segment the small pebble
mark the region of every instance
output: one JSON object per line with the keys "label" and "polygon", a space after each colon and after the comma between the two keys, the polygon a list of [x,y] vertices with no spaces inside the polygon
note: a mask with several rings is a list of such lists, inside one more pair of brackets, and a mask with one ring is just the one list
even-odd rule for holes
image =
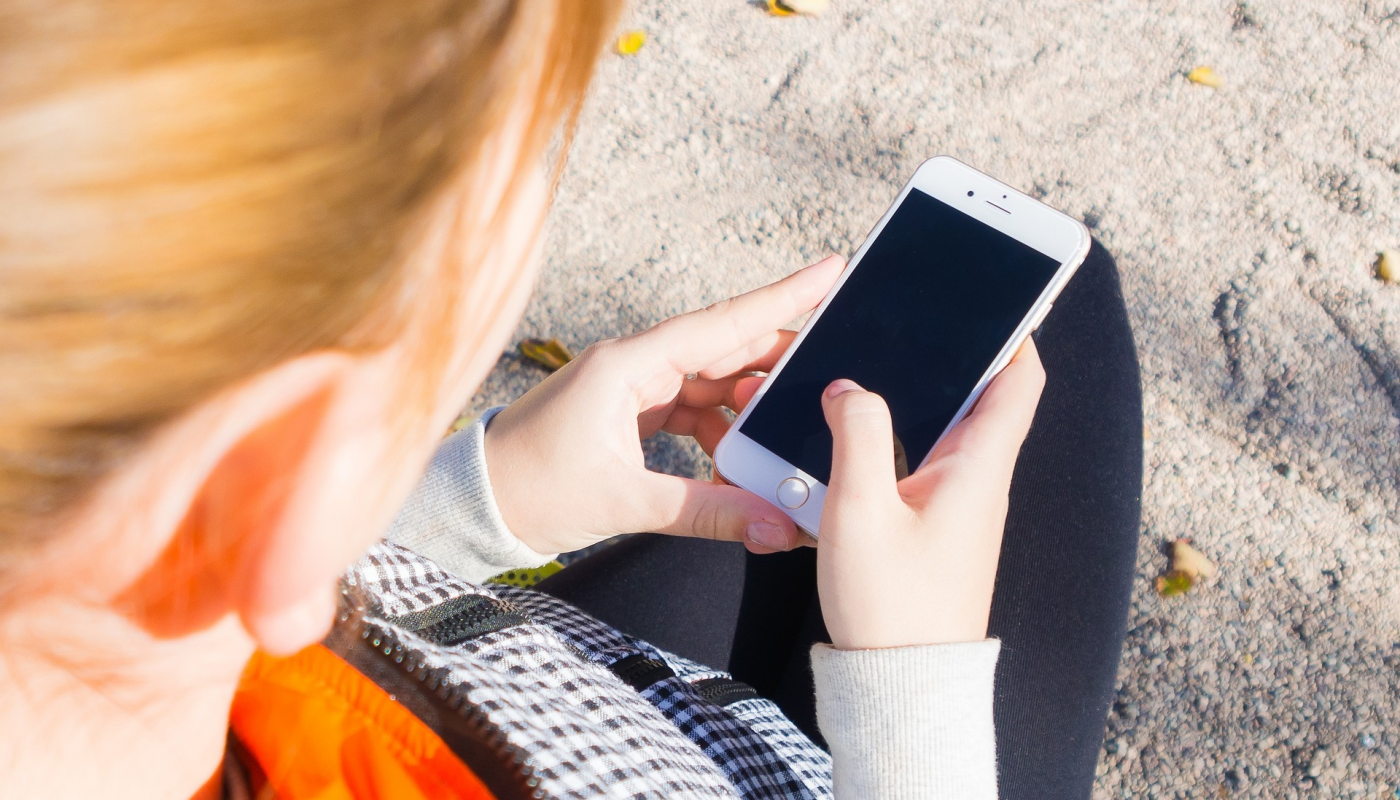
{"label": "small pebble", "polygon": [[1377,746],[1377,742],[1374,736],[1368,733],[1362,735],[1359,741],[1361,746],[1366,749],[1373,749]]}

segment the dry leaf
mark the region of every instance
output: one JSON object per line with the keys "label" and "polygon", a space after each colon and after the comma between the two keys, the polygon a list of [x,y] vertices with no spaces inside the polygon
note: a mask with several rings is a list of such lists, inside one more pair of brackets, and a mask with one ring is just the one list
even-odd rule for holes
{"label": "dry leaf", "polygon": [[564,569],[564,565],[555,559],[537,568],[511,570],[488,579],[487,583],[512,586],[523,588],[531,588],[544,579]]}
{"label": "dry leaf", "polygon": [[1400,283],[1400,251],[1392,250],[1386,250],[1381,253],[1376,266],[1377,277],[1391,283]]}
{"label": "dry leaf", "polygon": [[1193,83],[1218,89],[1224,87],[1224,81],[1211,67],[1205,66],[1200,66],[1188,73],[1187,78]]}
{"label": "dry leaf", "polygon": [[811,16],[819,16],[828,8],[830,0],[767,0],[768,9],[771,14],[778,16],[785,16],[795,14],[799,14]]}
{"label": "dry leaf", "polygon": [[565,346],[557,339],[553,338],[546,341],[532,338],[521,341],[519,348],[522,356],[542,366],[549,371],[557,370],[572,360],[572,356]]}
{"label": "dry leaf", "polygon": [[1218,571],[1216,566],[1208,557],[1192,546],[1188,539],[1180,539],[1171,543],[1170,549],[1171,561],[1170,571],[1156,579],[1156,590],[1161,597],[1168,597],[1185,594],[1200,582],[1214,576]]}
{"label": "dry leaf", "polygon": [[445,435],[449,436],[473,424],[478,419],[476,415],[465,414],[457,418],[452,424]]}
{"label": "dry leaf", "polygon": [[1208,557],[1192,546],[1187,539],[1180,539],[1172,543],[1172,571],[1185,573],[1195,582],[1212,578],[1218,571],[1216,566]]}
{"label": "dry leaf", "polygon": [[615,48],[617,53],[623,55],[634,55],[641,49],[646,42],[647,38],[646,32],[642,30],[632,30],[624,33],[616,40]]}
{"label": "dry leaf", "polygon": [[1163,597],[1169,597],[1184,594],[1194,586],[1195,580],[1185,572],[1174,570],[1156,579],[1156,587],[1158,594]]}

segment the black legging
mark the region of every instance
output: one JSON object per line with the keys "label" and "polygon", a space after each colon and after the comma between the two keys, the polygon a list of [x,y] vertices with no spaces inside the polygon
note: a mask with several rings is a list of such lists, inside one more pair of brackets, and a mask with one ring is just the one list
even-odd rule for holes
{"label": "black legging", "polygon": [[[1000,796],[1008,800],[1080,800],[1089,797],[1124,636],[1139,531],[1142,460],[1142,418],[1138,364],[1114,259],[1098,244],[1061,296],[1036,339],[1048,380],[1016,469],[991,615],[990,634],[1003,642],[996,675],[995,710]],[[813,549],[751,557],[739,545],[659,536],[637,536],[584,559],[542,583],[540,588],[664,649],[712,666],[727,665],[733,674],[779,704],[797,724],[818,741],[808,650],[813,642],[827,640],[817,599]],[[890,580],[920,580],[890,564]]]}

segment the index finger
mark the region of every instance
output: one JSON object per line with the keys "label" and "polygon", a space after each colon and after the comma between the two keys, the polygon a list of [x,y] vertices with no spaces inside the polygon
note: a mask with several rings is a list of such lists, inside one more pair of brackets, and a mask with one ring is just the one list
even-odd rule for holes
{"label": "index finger", "polygon": [[971,452],[984,456],[1014,461],[1031,426],[1046,379],[1046,375],[1033,339],[1028,336],[1009,364],[994,378],[973,409],[948,437],[950,449]]}
{"label": "index finger", "polygon": [[674,318],[638,335],[637,342],[646,344],[679,374],[697,373],[728,355],[773,332],[820,303],[845,268],[844,258],[831,256],[818,263],[798,271],[774,283],[696,311]]}

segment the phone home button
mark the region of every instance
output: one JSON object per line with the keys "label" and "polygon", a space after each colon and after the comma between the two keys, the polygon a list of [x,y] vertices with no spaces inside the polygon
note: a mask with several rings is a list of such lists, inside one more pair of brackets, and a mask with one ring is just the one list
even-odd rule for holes
{"label": "phone home button", "polygon": [[807,500],[809,496],[809,488],[807,483],[798,477],[791,477],[781,482],[777,488],[776,495],[780,504],[789,509],[795,509],[801,507]]}

